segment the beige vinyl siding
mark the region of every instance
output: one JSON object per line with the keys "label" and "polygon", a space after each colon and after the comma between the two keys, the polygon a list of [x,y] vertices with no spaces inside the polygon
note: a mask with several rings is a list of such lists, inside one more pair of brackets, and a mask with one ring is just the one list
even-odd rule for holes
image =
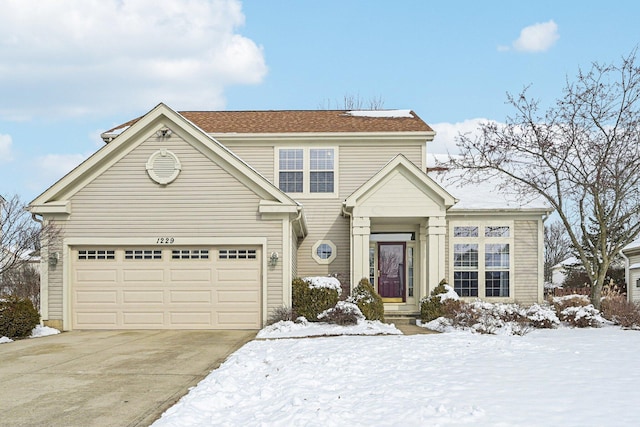
{"label": "beige vinyl siding", "polygon": [[517,303],[524,304],[532,304],[538,301],[539,269],[538,257],[543,255],[538,252],[538,221],[532,220],[516,220],[514,223],[514,247],[515,255],[514,276],[515,293],[514,298]]}
{"label": "beige vinyl siding", "polygon": [[[344,288],[349,287],[350,259],[349,218],[341,216],[342,205],[340,200],[331,199],[327,200],[304,200],[305,213],[308,223],[308,235],[298,248],[297,269],[298,276],[302,277],[315,276],[325,276],[329,274],[337,274]],[[312,248],[315,242],[329,240],[335,244],[338,256],[329,264],[320,264],[312,258]]]}
{"label": "beige vinyl siding", "polygon": [[[49,290],[48,295],[48,307],[50,319],[62,319],[63,307],[63,271],[64,261],[62,257],[62,239],[59,235],[59,238],[49,243],[47,249],[48,254],[58,253],[60,258],[57,264],[53,266],[47,263],[41,266],[47,269]],[[64,232],[64,223],[60,223],[52,222],[52,226],[59,230],[62,235]]]}
{"label": "beige vinyl siding", "polygon": [[[249,188],[174,133],[170,139],[159,141],[155,137],[147,140],[74,195],[71,200],[72,214],[67,222],[64,237],[109,237],[174,237],[178,244],[180,238],[199,237],[224,238],[257,237],[266,238],[267,244],[264,253],[282,252],[282,224],[280,220],[261,220],[258,211],[259,197]],[[158,185],[148,177],[145,166],[150,155],[160,148],[172,151],[179,158],[183,170],[174,182],[166,186]],[[282,305],[282,262],[275,267],[268,269],[267,307],[268,311]],[[49,314],[53,318],[60,314],[57,303],[62,293],[61,279],[54,275],[50,285],[50,308],[57,308]],[[58,271],[63,267],[59,262]]]}
{"label": "beige vinyl siding", "polygon": [[340,146],[339,151],[339,192],[340,198],[346,198],[366,182],[370,178],[387,164],[388,162],[401,153],[420,168],[423,168],[422,161],[422,144],[401,144],[390,141],[388,143],[376,144],[366,144],[346,143]]}
{"label": "beige vinyl siding", "polygon": [[274,172],[274,149],[273,145],[237,145],[225,142],[221,140],[221,142],[245,162],[271,182],[275,183]]}

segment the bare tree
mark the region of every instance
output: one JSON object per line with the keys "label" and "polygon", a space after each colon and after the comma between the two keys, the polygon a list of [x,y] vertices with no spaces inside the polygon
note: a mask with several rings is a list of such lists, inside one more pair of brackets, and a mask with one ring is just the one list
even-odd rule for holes
{"label": "bare tree", "polygon": [[552,267],[567,259],[572,254],[571,243],[564,226],[561,222],[557,221],[544,226],[544,246],[545,250],[544,259],[544,279],[547,283],[552,281]]}
{"label": "bare tree", "polygon": [[33,221],[30,214],[26,210],[26,205],[20,201],[18,196],[11,197],[13,198],[0,200],[0,274],[7,272],[19,267],[28,262],[29,258],[34,252],[39,250],[41,226]]}
{"label": "bare tree", "polygon": [[[334,103],[334,109],[353,110],[382,110],[384,107],[384,99],[380,96],[374,96],[365,101],[359,94],[344,94],[342,102],[336,101]],[[331,102],[328,98],[319,105],[319,109],[331,109]]]}
{"label": "bare tree", "polygon": [[52,226],[42,226],[33,220],[31,214],[26,210],[26,206],[17,195],[7,199],[0,197],[0,291],[7,293],[30,297],[35,304],[39,298],[34,293],[34,288],[39,288],[39,273],[30,265],[33,261],[33,257],[39,256],[41,237],[55,237],[58,231]]}
{"label": "bare tree", "polygon": [[465,180],[475,180],[473,171],[485,171],[490,176],[500,176],[503,190],[515,192],[521,198],[536,196],[544,198],[556,211],[566,230],[574,250],[585,269],[590,282],[592,303],[599,307],[603,285],[610,265],[623,247],[635,239],[640,232],[640,70],[636,62],[636,50],[618,64],[602,65],[595,62],[587,73],[580,70],[574,82],[568,80],[562,95],[553,106],[542,112],[538,101],[529,97],[526,89],[517,96],[508,94],[508,102],[515,110],[515,114],[507,118],[504,124],[485,123],[480,126],[480,134],[475,139],[465,134],[459,137],[458,144],[462,157],[449,160],[453,165],[463,168]]}

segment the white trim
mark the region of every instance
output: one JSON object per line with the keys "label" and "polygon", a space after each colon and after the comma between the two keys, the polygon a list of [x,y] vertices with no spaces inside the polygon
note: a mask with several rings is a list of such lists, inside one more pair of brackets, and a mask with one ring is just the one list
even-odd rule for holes
{"label": "white trim", "polygon": [[[448,280],[450,286],[454,287],[454,279],[455,269],[454,265],[455,257],[455,244],[478,244],[478,268],[468,271],[478,271],[478,296],[461,297],[466,300],[470,300],[478,298],[491,302],[512,302],[516,300],[515,289],[515,230],[514,226],[515,222],[513,219],[495,220],[490,220],[458,219],[449,221],[448,229],[449,243],[447,250],[449,251],[449,275]],[[509,244],[509,297],[500,297],[486,296],[486,286],[484,274],[487,271],[505,271],[505,269],[491,269],[487,270],[485,263],[485,250],[487,244]],[[488,226],[509,226],[509,237],[485,237],[484,229]],[[478,237],[454,237],[454,227],[460,226],[478,226]]]}
{"label": "white trim", "polygon": [[364,140],[369,139],[375,141],[402,140],[407,141],[414,140],[428,142],[433,140],[436,134],[436,131],[398,131],[394,132],[309,132],[287,133],[211,133],[207,134],[216,139],[224,139],[241,141],[245,140],[254,141],[274,141],[281,142],[289,140],[307,141],[312,140],[316,141],[329,139],[342,140]]}
{"label": "white trim", "polygon": [[[335,244],[330,240],[318,240],[313,244],[311,252],[311,256],[318,264],[325,265],[331,264],[337,257],[337,248]],[[328,245],[331,249],[331,254],[328,258],[324,259],[319,256],[317,252],[318,248],[323,244]]]}
{"label": "white trim", "polygon": [[[302,150],[303,154],[303,165],[302,169],[303,177],[302,181],[303,187],[303,191],[298,193],[281,191],[288,195],[297,199],[314,198],[312,199],[338,198],[339,184],[339,146],[318,144],[307,146],[293,144],[289,145],[277,144],[274,148],[274,184],[280,190],[279,178],[280,172],[279,162],[280,158],[280,150]],[[310,166],[311,160],[310,152],[315,149],[328,149],[333,150],[333,192],[311,192],[310,190],[311,178],[310,180],[311,170]]]}

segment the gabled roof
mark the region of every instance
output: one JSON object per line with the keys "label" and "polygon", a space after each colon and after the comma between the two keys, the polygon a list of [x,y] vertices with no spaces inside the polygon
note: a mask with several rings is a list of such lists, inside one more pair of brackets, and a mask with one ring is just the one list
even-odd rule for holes
{"label": "gabled roof", "polygon": [[104,146],[85,161],[49,188],[30,203],[29,210],[34,213],[70,213],[69,198],[97,176],[133,149],[143,140],[139,135],[152,133],[165,126],[167,122],[178,127],[205,147],[204,150],[211,153],[244,176],[260,190],[261,196],[281,204],[299,208],[299,204],[225,147],[190,121],[164,104],[161,103],[122,132],[121,136],[109,144]]}
{"label": "gabled roof", "polygon": [[440,198],[440,202],[444,208],[448,208],[458,201],[443,188],[403,155],[399,154],[390,161],[372,177],[343,201],[346,208],[352,208],[358,205],[359,202],[373,192],[376,188],[380,187],[385,180],[397,171],[401,171],[406,176],[410,177],[416,187],[425,194],[433,194]]}
{"label": "gabled roof", "polygon": [[[289,133],[344,132],[350,133],[365,132],[433,132],[433,129],[412,111],[408,110],[384,110],[362,111],[332,110],[287,110],[279,111],[272,110],[268,111],[188,111],[179,113],[207,133],[219,134],[228,133],[257,133]],[[103,135],[118,135],[120,130],[137,122],[141,118],[137,118],[107,131]]]}

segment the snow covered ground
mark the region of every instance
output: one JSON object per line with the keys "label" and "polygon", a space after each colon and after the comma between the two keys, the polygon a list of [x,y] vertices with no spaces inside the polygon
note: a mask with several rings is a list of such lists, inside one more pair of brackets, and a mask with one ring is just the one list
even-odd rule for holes
{"label": "snow covered ground", "polygon": [[[41,337],[58,334],[61,332],[56,329],[50,327],[38,325],[33,329],[29,338],[36,338]],[[5,343],[13,342],[13,340],[9,338],[4,336],[0,336],[0,344]]]}
{"label": "snow covered ground", "polygon": [[[342,336],[299,339],[280,339],[258,340],[246,344],[167,412],[154,426],[410,426],[466,425],[485,426],[636,426],[640,417],[640,370],[636,367],[640,348],[640,333],[608,326],[600,329],[572,329],[536,330],[524,336],[474,334],[460,331],[433,335]],[[300,328],[282,326],[272,333],[283,336],[289,328],[292,334],[301,335]]]}

